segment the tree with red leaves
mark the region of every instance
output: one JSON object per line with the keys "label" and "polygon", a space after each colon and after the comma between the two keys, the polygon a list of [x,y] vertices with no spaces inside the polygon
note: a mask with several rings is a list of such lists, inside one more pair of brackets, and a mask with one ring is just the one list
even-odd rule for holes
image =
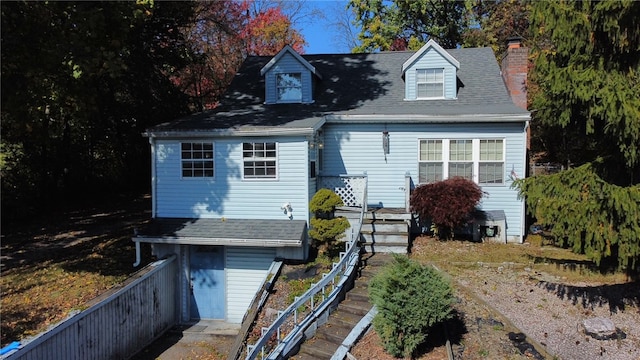
{"label": "tree with red leaves", "polygon": [[299,32],[292,28],[290,19],[283,13],[280,7],[269,8],[260,13],[256,14],[249,20],[243,34],[246,41],[246,47],[248,55],[274,55],[280,51],[285,45],[289,45],[299,53],[303,53],[306,43],[303,37]]}
{"label": "tree with red leaves", "polygon": [[484,193],[478,185],[472,181],[461,177],[454,177],[442,181],[420,185],[412,192],[410,200],[411,210],[419,215],[421,222],[430,219],[435,226],[437,235],[441,239],[445,239],[453,237],[453,230],[457,227],[463,225],[473,212]]}
{"label": "tree with red leaves", "polygon": [[229,1],[220,1],[198,2],[193,23],[183,31],[195,55],[187,60],[189,64],[184,69],[171,74],[172,81],[192,99],[192,110],[199,111],[215,108],[221,95],[229,84],[247,55],[274,55],[288,44],[301,54],[306,43],[302,35],[291,26],[291,22],[278,3],[270,7],[252,6],[256,0],[246,0],[241,2]]}

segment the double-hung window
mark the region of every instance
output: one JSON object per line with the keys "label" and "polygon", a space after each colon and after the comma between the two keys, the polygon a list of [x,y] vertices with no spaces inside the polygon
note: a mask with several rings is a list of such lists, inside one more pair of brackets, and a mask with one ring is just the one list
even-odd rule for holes
{"label": "double-hung window", "polygon": [[444,69],[440,68],[435,68],[431,69],[416,69],[416,93],[418,99],[443,98],[444,96]]}
{"label": "double-hung window", "polygon": [[472,140],[449,140],[449,166],[448,177],[462,177],[469,180],[473,180],[473,150]]}
{"label": "double-hung window", "polygon": [[181,169],[183,178],[212,177],[214,176],[214,154],[213,143],[209,142],[186,142],[181,144]]}
{"label": "double-hung window", "polygon": [[276,86],[277,102],[302,102],[302,80],[301,73],[277,73],[276,76]]}
{"label": "double-hung window", "polygon": [[504,175],[504,153],[503,140],[499,139],[481,139],[479,145],[479,171],[478,169],[479,178],[478,182],[481,184],[502,184]]}
{"label": "double-hung window", "polygon": [[251,143],[243,143],[243,161],[244,179],[275,179],[277,176],[277,148],[275,142],[255,142]]}
{"label": "double-hung window", "polygon": [[487,185],[504,184],[505,160],[504,139],[420,139],[419,144],[418,167],[418,180],[420,184],[430,183],[453,177],[462,177],[476,182],[481,185]]}
{"label": "double-hung window", "polygon": [[420,140],[419,169],[419,183],[429,183],[443,180],[443,165],[442,140]]}

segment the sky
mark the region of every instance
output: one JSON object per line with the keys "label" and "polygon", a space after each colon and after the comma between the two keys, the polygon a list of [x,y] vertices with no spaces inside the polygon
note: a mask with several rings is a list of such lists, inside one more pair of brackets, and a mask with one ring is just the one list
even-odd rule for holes
{"label": "sky", "polygon": [[319,9],[324,12],[326,19],[317,19],[308,24],[303,24],[301,31],[308,44],[305,48],[305,54],[312,54],[341,53],[349,53],[351,50],[344,45],[339,44],[339,41],[335,39],[336,34],[336,30],[330,26],[331,22],[336,20],[332,16],[332,12],[335,11],[336,5],[346,7],[348,0],[307,0],[310,6]]}

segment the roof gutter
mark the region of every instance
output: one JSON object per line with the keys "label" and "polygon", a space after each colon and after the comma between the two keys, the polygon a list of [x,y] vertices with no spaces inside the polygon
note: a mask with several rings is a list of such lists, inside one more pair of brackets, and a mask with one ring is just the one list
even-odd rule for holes
{"label": "roof gutter", "polygon": [[215,137],[253,137],[276,136],[311,136],[325,123],[324,119],[312,127],[302,128],[279,128],[275,127],[269,128],[235,129],[209,130],[183,130],[159,131],[147,130],[141,136],[152,138],[192,138]]}
{"label": "roof gutter", "polygon": [[148,243],[165,244],[196,245],[222,245],[245,246],[276,247],[298,247],[302,246],[302,240],[265,239],[253,239],[231,238],[201,237],[146,237],[139,236],[131,238],[136,244],[136,261],[138,264],[138,248],[140,242]]}
{"label": "roof gutter", "polygon": [[381,115],[380,114],[364,115],[340,115],[333,114],[325,116],[326,123],[387,123],[391,122],[398,123],[491,123],[514,122],[526,122],[530,120],[530,114],[484,114],[462,115],[435,115],[413,114]]}

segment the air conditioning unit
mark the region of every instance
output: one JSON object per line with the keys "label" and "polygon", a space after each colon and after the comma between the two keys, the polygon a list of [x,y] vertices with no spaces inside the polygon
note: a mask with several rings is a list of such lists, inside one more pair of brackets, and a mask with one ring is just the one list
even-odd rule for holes
{"label": "air conditioning unit", "polygon": [[479,242],[491,241],[494,242],[506,243],[506,216],[504,210],[486,210],[484,211],[478,211],[474,214],[473,229],[473,240]]}

